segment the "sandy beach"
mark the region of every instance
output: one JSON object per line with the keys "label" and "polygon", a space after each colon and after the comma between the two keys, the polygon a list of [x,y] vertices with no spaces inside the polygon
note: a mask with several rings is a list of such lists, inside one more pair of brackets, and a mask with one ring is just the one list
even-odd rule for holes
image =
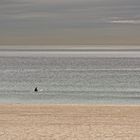
{"label": "sandy beach", "polygon": [[140,140],[140,106],[114,106],[92,105],[26,105],[14,104],[10,105],[0,105],[0,139],[3,140],[62,140],[82,140],[80,139],[87,140]]}

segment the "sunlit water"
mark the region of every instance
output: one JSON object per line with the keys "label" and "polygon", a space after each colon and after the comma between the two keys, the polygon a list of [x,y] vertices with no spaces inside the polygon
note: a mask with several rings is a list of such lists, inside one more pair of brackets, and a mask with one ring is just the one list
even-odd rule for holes
{"label": "sunlit water", "polygon": [[[0,52],[0,103],[57,103],[55,104],[61,103],[68,104],[66,103],[83,104],[103,104],[140,104],[140,52],[40,52],[27,51],[21,52],[15,51],[9,52]],[[37,93],[33,91],[36,86],[38,87],[39,91]]]}

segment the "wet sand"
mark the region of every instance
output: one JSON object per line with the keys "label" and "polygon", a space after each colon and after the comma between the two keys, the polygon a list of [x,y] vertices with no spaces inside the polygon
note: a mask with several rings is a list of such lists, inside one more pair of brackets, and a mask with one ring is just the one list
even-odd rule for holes
{"label": "wet sand", "polygon": [[44,140],[140,140],[140,106],[119,106],[87,105],[22,105],[18,104],[6,105],[2,104],[4,105],[0,105],[0,139],[3,140]]}

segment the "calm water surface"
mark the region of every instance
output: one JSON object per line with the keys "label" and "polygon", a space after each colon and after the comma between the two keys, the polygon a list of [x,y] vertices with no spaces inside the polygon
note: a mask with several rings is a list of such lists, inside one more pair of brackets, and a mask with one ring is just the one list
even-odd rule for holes
{"label": "calm water surface", "polygon": [[[21,52],[15,51],[9,52],[5,51],[0,53],[0,103],[57,103],[55,104],[61,103],[68,104],[66,103],[85,104],[99,104],[140,104],[140,52],[99,52],[40,52],[27,51]],[[37,85],[39,91],[38,93],[32,92]]]}

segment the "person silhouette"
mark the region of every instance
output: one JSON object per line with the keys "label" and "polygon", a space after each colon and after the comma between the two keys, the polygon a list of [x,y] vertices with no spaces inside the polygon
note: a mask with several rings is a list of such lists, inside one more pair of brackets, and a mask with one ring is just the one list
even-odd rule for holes
{"label": "person silhouette", "polygon": [[38,92],[38,88],[36,87],[35,86],[34,92]]}

